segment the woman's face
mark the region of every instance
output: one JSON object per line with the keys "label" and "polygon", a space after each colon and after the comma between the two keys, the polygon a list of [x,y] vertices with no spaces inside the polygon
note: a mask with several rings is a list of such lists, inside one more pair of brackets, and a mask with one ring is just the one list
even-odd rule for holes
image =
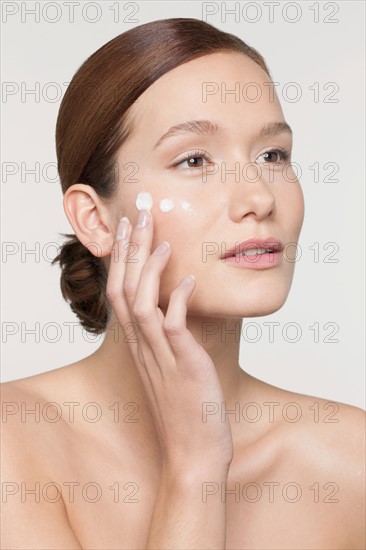
{"label": "woman's face", "polygon": [[[186,274],[193,274],[196,279],[196,288],[189,302],[188,314],[221,317],[250,317],[270,314],[282,306],[290,289],[295,264],[296,246],[287,244],[297,242],[303,221],[304,209],[303,195],[295,174],[281,153],[268,153],[271,149],[283,148],[291,154],[291,132],[283,130],[279,134],[260,135],[261,129],[271,123],[285,123],[284,115],[268,76],[254,61],[240,53],[221,52],[204,56],[181,65],[162,76],[142,94],[130,110],[135,130],[118,153],[120,184],[118,202],[121,206],[120,212],[136,225],[138,213],[136,202],[139,193],[149,193],[154,201],[151,210],[154,226],[152,250],[163,240],[167,240],[172,247],[171,258],[161,278],[159,305],[164,311],[168,305],[170,294]],[[258,256],[223,260],[222,256],[246,239],[268,239],[268,236],[280,240],[285,248],[277,264],[270,259],[271,267],[261,264]],[[171,127],[188,121],[209,121],[221,128],[216,132],[207,132],[191,123],[191,131],[183,130],[162,138]]]}

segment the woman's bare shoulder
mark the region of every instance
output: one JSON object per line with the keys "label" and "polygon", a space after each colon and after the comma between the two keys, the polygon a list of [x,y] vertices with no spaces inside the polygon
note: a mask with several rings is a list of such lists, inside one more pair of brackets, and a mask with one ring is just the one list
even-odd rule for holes
{"label": "woman's bare shoulder", "polygon": [[318,396],[300,393],[275,386],[257,378],[251,377],[255,385],[253,386],[259,398],[259,403],[262,409],[266,408],[273,411],[273,416],[281,418],[288,425],[299,425],[304,424],[309,428],[317,425],[326,427],[330,425],[335,426],[338,433],[343,430],[346,437],[350,430],[362,431],[365,425],[366,413],[362,408],[339,401]]}
{"label": "woman's bare shoulder", "polygon": [[65,387],[69,382],[76,381],[80,373],[81,368],[85,360],[81,360],[43,372],[14,380],[1,383],[1,398],[4,400],[11,397],[15,398],[30,398],[47,399],[51,396],[49,394],[56,390],[61,384]]}
{"label": "woman's bare shoulder", "polygon": [[[63,404],[69,400],[71,396],[75,400],[82,385],[78,380],[80,376],[78,369],[78,362],[45,372],[15,380],[4,382],[0,385],[1,415],[1,436],[10,452],[17,449],[23,457],[25,452],[29,457],[32,453],[32,449],[38,450],[50,430],[55,431],[56,425],[61,431],[64,418],[59,414]],[[60,422],[57,417],[58,413],[60,417]]]}
{"label": "woman's bare shoulder", "polygon": [[1,383],[1,433],[2,451],[1,472],[4,490],[4,498],[2,508],[2,525],[4,548],[50,548],[52,543],[59,548],[81,548],[69,524],[65,506],[62,498],[53,500],[44,497],[46,488],[55,487],[53,475],[53,465],[58,463],[59,450],[58,435],[63,431],[63,424],[45,421],[46,410],[52,415],[47,394],[47,386],[56,384],[57,376],[44,373],[27,378]]}
{"label": "woman's bare shoulder", "polygon": [[27,433],[31,434],[32,430],[27,428],[35,425],[39,432],[44,424],[41,422],[42,412],[45,405],[51,401],[52,391],[52,387],[56,388],[60,377],[58,371],[63,369],[55,369],[55,370],[1,383],[1,394],[2,432],[7,439],[19,436],[20,430],[24,438]]}
{"label": "woman's bare shoulder", "polygon": [[339,466],[342,461],[349,464],[351,457],[354,461],[352,467],[356,464],[364,463],[366,436],[366,413],[362,408],[339,401],[313,395],[303,394],[273,386],[263,382],[266,387],[264,395],[267,400],[267,409],[272,408],[273,415],[278,421],[278,425],[282,426],[292,441],[297,441],[300,448],[311,443],[316,446],[309,449],[314,451],[319,448],[332,452],[333,459],[337,457]]}
{"label": "woman's bare shoulder", "polygon": [[338,513],[343,517],[345,548],[364,548],[365,528],[364,520],[366,509],[364,488],[366,483],[365,474],[366,439],[366,412],[359,407],[334,400],[284,390],[280,390],[277,395],[281,408],[282,422],[278,434],[284,443],[285,456],[289,457],[288,465],[295,465],[293,470],[305,486],[319,491],[319,496],[326,509],[331,509],[331,503],[336,502]]}
{"label": "woman's bare shoulder", "polygon": [[12,423],[14,428],[19,423],[19,419],[28,418],[30,425],[32,416],[32,407],[35,412],[33,415],[34,422],[40,427],[39,414],[42,418],[42,411],[51,413],[52,407],[57,408],[64,408],[64,402],[77,402],[84,397],[88,369],[86,367],[88,363],[88,356],[78,361],[43,372],[15,380],[4,382],[0,385],[1,391],[1,406],[2,414],[5,414],[7,421]]}
{"label": "woman's bare shoulder", "polygon": [[[366,534],[364,519],[366,515],[365,489],[366,481],[365,463],[366,453],[366,414],[364,410],[356,406],[337,401],[333,401],[303,396],[303,402],[312,408],[304,434],[304,440],[301,446],[304,451],[305,460],[311,456],[312,470],[319,475],[319,481],[323,480],[321,486],[325,507],[332,503],[334,498],[344,523],[345,538],[344,540],[345,548],[364,548]],[[328,497],[332,492],[332,498]]]}
{"label": "woman's bare shoulder", "polygon": [[[345,475],[349,474],[353,481],[362,474],[364,469],[366,436],[366,412],[359,407],[339,401],[312,395],[303,394],[277,387],[261,380],[255,379],[255,389],[258,396],[256,403],[257,411],[266,421],[275,438],[283,437],[293,449],[306,454],[309,464],[314,460],[319,467],[332,468]],[[327,461],[324,456],[329,456]]]}

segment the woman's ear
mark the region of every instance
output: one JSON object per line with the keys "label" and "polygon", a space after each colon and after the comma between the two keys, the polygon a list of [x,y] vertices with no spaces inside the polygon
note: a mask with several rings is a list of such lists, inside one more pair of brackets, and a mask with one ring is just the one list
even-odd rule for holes
{"label": "woman's ear", "polygon": [[77,237],[88,249],[94,256],[101,257],[111,255],[111,246],[114,240],[114,227],[111,215],[104,202],[90,185],[78,183],[70,186],[65,193],[63,201],[63,205],[65,213]]}

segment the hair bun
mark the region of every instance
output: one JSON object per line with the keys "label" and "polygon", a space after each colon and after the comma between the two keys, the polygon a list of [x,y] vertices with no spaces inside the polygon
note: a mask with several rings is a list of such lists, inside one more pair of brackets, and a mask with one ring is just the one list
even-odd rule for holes
{"label": "hair bun", "polygon": [[59,262],[61,269],[60,285],[63,298],[69,303],[72,310],[78,317],[82,326],[89,332],[96,334],[102,334],[106,329],[110,313],[106,296],[107,271],[102,260],[91,253],[79,240],[74,234],[62,234],[69,239],[62,244],[60,252],[52,261],[52,265]]}

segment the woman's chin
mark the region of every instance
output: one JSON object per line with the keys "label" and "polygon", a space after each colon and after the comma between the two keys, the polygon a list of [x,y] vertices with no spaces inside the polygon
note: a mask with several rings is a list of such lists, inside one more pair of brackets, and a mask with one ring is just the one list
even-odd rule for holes
{"label": "woman's chin", "polygon": [[247,303],[243,304],[242,311],[242,317],[258,317],[271,315],[281,309],[285,303],[289,292],[289,288],[277,288],[271,292],[264,292],[257,296],[251,297],[250,304]]}
{"label": "woman's chin", "polygon": [[241,313],[243,318],[256,317],[262,317],[270,315],[276,312],[281,309],[285,302],[286,298],[282,300],[277,300],[274,302],[261,304],[257,304],[256,307],[249,308]]}
{"label": "woman's chin", "polygon": [[[215,304],[211,300],[211,306],[208,301],[204,304],[189,302],[187,309],[187,315],[197,317],[225,319],[235,318],[238,319],[243,319],[253,317],[259,317],[271,315],[280,309],[286,301],[287,294],[285,295],[279,295],[268,300],[263,300],[263,298],[255,303],[251,300],[250,305],[244,300],[237,300],[230,305],[230,298],[223,303]],[[166,309],[162,308],[165,314]]]}

